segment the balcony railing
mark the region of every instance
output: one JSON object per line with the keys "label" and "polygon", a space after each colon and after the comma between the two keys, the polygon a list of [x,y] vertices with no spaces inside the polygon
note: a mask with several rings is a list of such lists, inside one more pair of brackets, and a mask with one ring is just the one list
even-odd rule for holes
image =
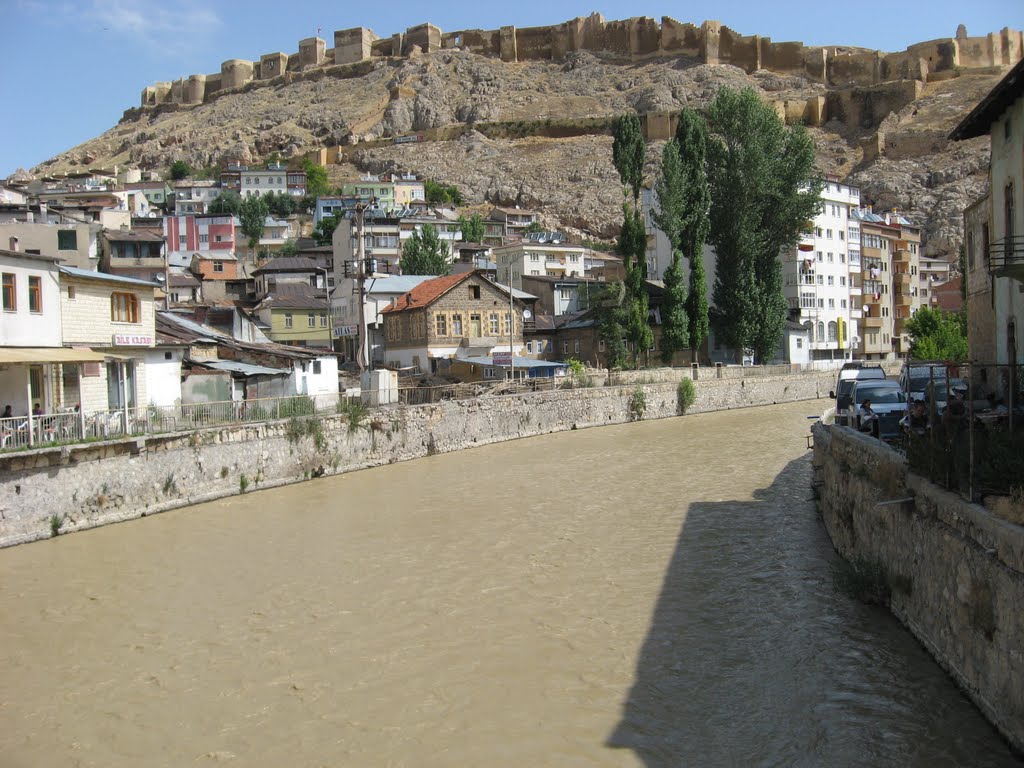
{"label": "balcony railing", "polygon": [[1011,236],[991,243],[988,254],[989,258],[989,273],[996,277],[1009,277],[1024,281],[1024,236]]}

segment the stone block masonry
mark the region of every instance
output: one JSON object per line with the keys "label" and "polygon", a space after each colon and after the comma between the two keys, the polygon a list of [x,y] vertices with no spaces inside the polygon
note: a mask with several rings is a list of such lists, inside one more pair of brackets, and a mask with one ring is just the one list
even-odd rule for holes
{"label": "stone block masonry", "polygon": [[[573,429],[623,423],[636,418],[629,405],[639,389],[647,400],[642,419],[676,416],[678,379],[689,376],[689,370],[665,369],[657,383],[553,391],[521,396],[498,396],[412,407],[388,407],[371,410],[362,427],[352,431],[345,416],[326,416],[298,434],[297,424],[286,421],[69,446],[0,455],[0,547],[50,537],[52,519],[63,533],[139,517],[239,493],[501,441]],[[834,372],[696,381],[697,399],[690,412],[696,412],[824,398],[835,380]],[[825,400],[809,404],[810,413],[825,410]]]}
{"label": "stone block masonry", "polygon": [[535,60],[561,60],[576,51],[591,51],[629,62],[657,56],[684,56],[711,65],[733,65],[749,73],[762,69],[836,85],[868,86],[896,79],[924,81],[939,73],[953,73],[964,68],[1013,66],[1024,51],[1024,32],[1007,28],[983,37],[968,37],[961,25],[956,37],[923,42],[894,53],[844,51],[840,48],[806,46],[796,41],[774,43],[769,37],[740,34],[716,21],[705,21],[700,27],[665,17],[659,21],[645,16],[610,22],[597,13],[552,26],[524,28],[508,25],[496,30],[466,30],[447,33],[427,22],[382,39],[369,29],[359,27],[333,32],[334,48],[328,51],[325,41],[317,37],[300,40],[298,54],[267,53],[256,62],[231,58],[222,64],[221,73],[192,75],[172,83],[158,83],[143,90],[140,103],[144,109],[169,104],[192,106],[217,97],[220,92],[252,84],[265,85],[278,76],[325,67],[339,76],[352,76],[344,67],[378,57],[399,57],[457,47],[508,62]]}
{"label": "stone block masonry", "polygon": [[890,609],[940,663],[1016,749],[1024,751],[1024,581],[1024,528],[1004,521],[978,505],[971,504],[908,472],[902,455],[851,429],[814,425],[814,462],[819,493],[819,510],[836,550],[846,559],[860,558],[880,565],[892,590]]}

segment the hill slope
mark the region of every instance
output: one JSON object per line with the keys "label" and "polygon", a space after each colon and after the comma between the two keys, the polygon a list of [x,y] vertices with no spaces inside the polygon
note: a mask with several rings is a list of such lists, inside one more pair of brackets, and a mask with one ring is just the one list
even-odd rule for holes
{"label": "hill slope", "polygon": [[[567,137],[489,138],[473,128],[488,122],[515,121],[496,136],[530,132],[546,122],[606,118],[628,111],[659,112],[706,106],[721,86],[751,86],[773,102],[828,96],[831,87],[799,77],[760,71],[750,74],[729,65],[706,65],[681,57],[625,63],[584,52],[570,53],[565,60],[508,63],[455,50],[444,50],[407,59],[378,59],[359,76],[306,78],[273,87],[244,89],[196,106],[129,111],[122,122],[100,136],[39,165],[36,172],[57,173],[83,166],[135,165],[162,170],[178,158],[200,168],[229,158],[248,163],[276,152],[291,158],[319,146],[354,144],[344,155],[350,171],[412,171],[461,187],[469,203],[517,204],[542,210],[549,224],[610,238],[617,230],[622,195],[611,159],[611,140],[606,131],[581,124]],[[952,145],[944,138],[962,117],[999,79],[1000,73],[988,70],[924,85],[919,97],[896,111],[852,125],[834,120],[811,130],[817,145],[820,171],[839,175],[862,187],[865,200],[908,211],[924,228],[926,254],[953,254],[960,243],[960,212],[985,190],[988,150],[986,138]],[[401,145],[366,141],[412,131],[428,131],[462,124],[448,139]],[[652,175],[661,145],[653,142],[649,152]],[[865,157],[864,145],[881,147],[882,154]]]}

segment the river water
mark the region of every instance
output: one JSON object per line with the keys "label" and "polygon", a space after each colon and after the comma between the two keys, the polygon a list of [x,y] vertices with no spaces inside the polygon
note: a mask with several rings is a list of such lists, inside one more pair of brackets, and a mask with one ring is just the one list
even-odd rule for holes
{"label": "river water", "polygon": [[0,766],[849,766],[1019,766],[989,725],[904,629],[881,609],[859,604],[832,589],[830,567],[836,558],[809,499],[810,458],[804,443],[815,404],[794,404],[570,432],[490,446],[258,493],[0,551]]}

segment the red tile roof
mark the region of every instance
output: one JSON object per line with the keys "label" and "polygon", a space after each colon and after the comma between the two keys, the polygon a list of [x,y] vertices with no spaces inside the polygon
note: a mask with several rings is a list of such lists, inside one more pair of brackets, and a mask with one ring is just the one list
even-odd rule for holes
{"label": "red tile roof", "polygon": [[440,277],[425,281],[417,286],[411,291],[400,296],[390,305],[382,310],[382,313],[403,311],[422,307],[436,300],[442,295],[475,273],[471,271]]}

